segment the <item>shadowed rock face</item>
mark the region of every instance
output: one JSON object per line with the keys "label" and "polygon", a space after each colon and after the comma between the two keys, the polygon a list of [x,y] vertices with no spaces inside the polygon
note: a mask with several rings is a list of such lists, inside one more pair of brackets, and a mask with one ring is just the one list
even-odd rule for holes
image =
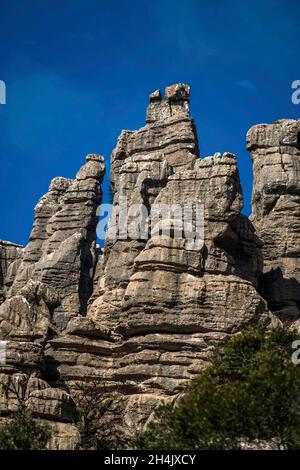
{"label": "shadowed rock face", "polygon": [[300,121],[288,120],[281,120],[269,125],[263,124],[252,127],[247,134],[247,146],[251,154],[253,162],[254,184],[252,202],[252,220],[259,236],[263,242],[264,274],[260,282],[260,290],[268,302],[270,308],[284,321],[294,321],[300,316]]}
{"label": "shadowed rock face", "polygon": [[[122,131],[111,157],[111,178],[115,219],[111,223],[103,252],[96,247],[96,209],[101,200],[101,183],[104,172],[102,156],[90,155],[74,180],[59,178],[52,181],[48,192],[36,206],[34,224],[28,247],[9,252],[0,245],[2,275],[0,282],[3,302],[0,306],[0,339],[7,341],[5,366],[0,367],[1,398],[0,414],[17,405],[9,389],[20,387],[26,404],[35,414],[51,422],[56,434],[51,445],[56,448],[73,447],[78,437],[74,426],[76,411],[72,397],[56,387],[63,380],[73,396],[76,383],[98,380],[115,400],[106,418],[129,434],[146,424],[151,417],[156,406],[163,401],[176,399],[184,384],[208,365],[213,348],[221,340],[256,322],[273,320],[260,293],[268,300],[270,308],[277,313],[300,309],[295,282],[299,282],[299,226],[299,122],[288,121],[256,126],[249,131],[247,141],[254,163],[253,221],[241,214],[243,199],[235,155],[228,152],[203,158],[199,157],[197,132],[189,111],[190,89],[184,83],[166,87],[164,97],[158,90],[151,94],[144,127],[137,131]],[[147,207],[147,221],[157,229],[135,238],[126,232],[113,237],[113,229],[119,224],[123,231],[122,212],[135,205]],[[202,216],[200,225],[192,224],[191,230],[203,235],[193,244],[187,230],[176,236],[175,224],[185,213],[187,204],[194,215],[200,208]],[[176,207],[168,216],[171,229],[167,235],[162,234],[161,220],[156,226],[157,206]],[[283,242],[282,231],[287,232],[289,227],[289,241]],[[285,278],[274,283],[273,276]],[[132,213],[128,222],[135,222]]]}

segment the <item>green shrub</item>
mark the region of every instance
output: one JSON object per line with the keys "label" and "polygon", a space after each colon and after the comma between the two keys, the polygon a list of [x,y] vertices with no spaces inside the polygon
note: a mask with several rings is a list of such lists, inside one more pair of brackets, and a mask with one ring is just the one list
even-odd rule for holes
{"label": "green shrub", "polygon": [[34,419],[29,411],[24,408],[21,408],[13,414],[10,421],[0,426],[0,450],[44,450],[51,436],[51,432],[49,426]]}
{"label": "green shrub", "polygon": [[169,405],[160,407],[157,411],[155,420],[151,422],[145,431],[137,434],[134,443],[136,447],[143,449],[170,449],[174,450],[193,449],[240,449],[243,442],[248,444],[267,443],[274,448],[293,449],[300,448],[300,367],[293,364],[291,360],[292,351],[292,343],[297,337],[296,333],[279,328],[273,329],[255,328],[236,335],[228,341],[217,347],[212,360],[212,365],[204,371],[187,387],[186,392],[173,408]]}

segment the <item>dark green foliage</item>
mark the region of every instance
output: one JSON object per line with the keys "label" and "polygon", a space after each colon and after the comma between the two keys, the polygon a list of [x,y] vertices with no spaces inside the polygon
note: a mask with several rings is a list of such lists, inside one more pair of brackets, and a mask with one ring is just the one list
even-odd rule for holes
{"label": "dark green foliage", "polygon": [[51,436],[51,432],[49,426],[34,419],[29,411],[24,408],[21,408],[13,414],[11,419],[8,423],[0,425],[0,450],[44,450]]}
{"label": "dark green foliage", "polygon": [[136,436],[135,445],[142,449],[239,449],[242,442],[254,445],[258,443],[267,443],[274,448],[295,449],[300,448],[300,366],[292,364],[291,357],[293,352],[292,343],[297,337],[296,333],[282,329],[273,329],[255,328],[237,335],[216,349],[211,366],[192,381],[185,394],[175,407],[165,406],[158,409],[157,419],[150,424],[146,431]]}

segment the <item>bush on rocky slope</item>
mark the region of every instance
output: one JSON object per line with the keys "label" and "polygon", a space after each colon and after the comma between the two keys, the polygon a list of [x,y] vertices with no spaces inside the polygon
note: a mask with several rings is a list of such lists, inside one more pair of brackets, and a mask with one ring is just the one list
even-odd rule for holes
{"label": "bush on rocky slope", "polygon": [[0,450],[42,450],[46,449],[47,444],[50,439],[51,435],[50,427],[46,424],[34,419],[29,411],[24,408],[19,408],[13,415],[11,420],[7,423],[0,426]]}
{"label": "bush on rocky slope", "polygon": [[253,328],[235,336],[217,348],[212,361],[212,365],[191,382],[185,394],[173,407],[169,405],[159,408],[156,414],[156,419],[151,422],[146,430],[136,436],[135,445],[140,449],[237,449],[245,447],[288,449],[300,448],[300,366],[295,365],[291,359],[293,351],[292,344],[297,337],[296,333],[278,328],[276,329]]}

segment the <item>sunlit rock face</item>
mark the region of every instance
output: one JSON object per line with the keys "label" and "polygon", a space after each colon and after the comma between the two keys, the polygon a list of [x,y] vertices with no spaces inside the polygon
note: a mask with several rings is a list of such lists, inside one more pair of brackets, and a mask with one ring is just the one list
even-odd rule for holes
{"label": "sunlit rock face", "polygon": [[252,204],[252,220],[263,243],[264,274],[260,282],[260,290],[268,302],[269,308],[274,312],[285,322],[292,322],[300,317],[300,121],[284,119],[268,125],[262,124],[252,127],[247,134],[247,145],[253,161],[254,182]]}
{"label": "sunlit rock face", "polygon": [[[158,404],[176,399],[185,384],[208,365],[215,344],[259,321],[277,321],[269,309],[280,316],[293,314],[296,319],[299,306],[298,291],[292,287],[298,278],[299,240],[297,233],[299,222],[299,121],[288,121],[256,126],[248,132],[247,142],[254,164],[253,214],[251,220],[242,214],[243,198],[235,154],[228,152],[200,158],[196,128],[189,111],[190,87],[180,83],[166,88],[164,95],[158,90],[150,94],[145,126],[136,131],[122,131],[111,157],[112,214],[103,251],[96,244],[97,208],[101,203],[101,184],[104,173],[103,157],[90,154],[74,180],[59,177],[52,181],[48,192],[36,206],[34,224],[28,245],[24,248],[0,246],[1,265],[0,288],[0,340],[6,344],[6,363],[0,366],[1,391],[0,417],[17,404],[8,384],[20,387],[27,407],[36,415],[49,421],[55,431],[51,448],[73,448],[78,439],[75,385],[97,381],[114,401],[103,419],[109,420],[112,428],[129,434],[146,425]],[[272,277],[279,269],[283,274],[282,279]],[[170,210],[161,217],[161,207]],[[63,382],[69,393],[59,387]],[[284,242],[283,232],[288,234]]]}
{"label": "sunlit rock face", "polygon": [[148,237],[133,239],[126,234],[120,239],[108,236],[86,318],[75,318],[70,321],[65,334],[50,341],[49,360],[60,364],[58,368],[59,373],[70,386],[76,381],[96,379],[104,380],[109,390],[117,393],[116,408],[110,417],[113,421],[122,422],[125,431],[133,431],[147,422],[157,404],[164,400],[171,400],[179,394],[184,384],[207,366],[211,352],[218,341],[259,320],[266,310],[265,302],[256,291],[257,281],[262,272],[261,244],[250,221],[241,214],[243,199],[235,155],[227,152],[200,159],[195,126],[189,112],[190,91],[188,85],[179,84],[166,88],[164,98],[158,90],[151,94],[147,114],[146,126],[137,131],[122,131],[111,157],[111,179],[113,190],[113,206],[119,215],[125,205],[143,204],[147,208],[149,221],[153,220],[158,205],[176,206],[180,213],[170,214],[171,226],[187,206],[194,208],[200,204],[203,210],[199,230],[203,230],[203,239],[194,244],[183,234],[178,238],[171,229],[169,236],[160,236],[160,232],[150,233]]}

